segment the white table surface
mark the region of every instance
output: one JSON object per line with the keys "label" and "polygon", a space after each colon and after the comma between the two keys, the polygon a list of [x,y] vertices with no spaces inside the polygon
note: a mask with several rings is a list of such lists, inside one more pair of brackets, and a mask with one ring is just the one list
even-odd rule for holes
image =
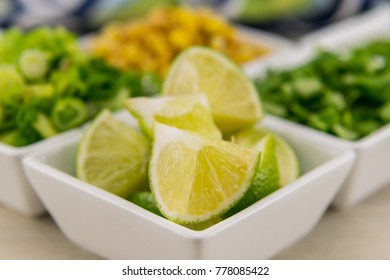
{"label": "white table surface", "polygon": [[[274,259],[383,259],[390,260],[390,187],[386,187],[358,205],[342,211],[328,210],[317,226],[304,238],[274,257]],[[49,215],[34,219],[25,217],[5,208],[0,205],[0,259],[11,259],[15,260],[24,259],[39,259],[43,260],[56,259],[64,260],[69,259],[99,259],[99,257],[80,248],[68,241],[60,231]]]}

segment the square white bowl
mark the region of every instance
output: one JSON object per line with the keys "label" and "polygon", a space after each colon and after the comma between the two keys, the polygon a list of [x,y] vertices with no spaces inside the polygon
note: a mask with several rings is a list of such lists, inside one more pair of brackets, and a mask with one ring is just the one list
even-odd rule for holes
{"label": "square white bowl", "polygon": [[115,195],[74,178],[76,150],[81,134],[75,135],[56,145],[27,156],[23,161],[25,171],[34,188],[59,227],[70,240],[82,247],[104,258],[111,259],[265,259],[271,257],[305,235],[315,226],[348,175],[354,163],[355,154],[351,151],[307,134],[305,131],[299,133],[290,125],[268,116],[262,125],[281,135],[294,147],[302,166],[302,176],[294,182],[284,187],[237,214],[203,231],[194,231],[169,221]]}
{"label": "square white bowl", "polygon": [[[301,44],[285,52],[281,56],[274,57],[265,64],[261,64],[251,68],[247,71],[251,77],[256,77],[263,76],[269,68],[282,70],[291,69],[311,60],[316,53],[318,48],[330,50],[340,50],[363,45],[377,38],[390,38],[390,5],[384,5],[362,15],[357,16],[309,34],[301,40]],[[390,165],[390,125],[386,125],[377,131],[357,141],[348,141],[299,124],[293,124],[297,129],[302,130],[312,135],[333,143],[355,151],[357,156],[355,165],[349,177],[335,198],[332,204],[335,208],[344,208],[352,206],[358,203],[389,183],[390,179],[390,174],[388,166]]]}

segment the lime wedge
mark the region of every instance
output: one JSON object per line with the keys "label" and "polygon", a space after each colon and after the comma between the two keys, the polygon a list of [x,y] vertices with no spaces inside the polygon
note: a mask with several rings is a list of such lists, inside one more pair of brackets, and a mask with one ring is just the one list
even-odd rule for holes
{"label": "lime wedge", "polygon": [[155,97],[141,97],[131,98],[125,101],[125,106],[138,121],[140,126],[143,131],[149,138],[153,139],[153,126],[155,121],[182,129],[187,130],[211,137],[216,138],[220,138],[222,137],[221,133],[215,125],[210,112],[208,103],[207,96],[201,94],[199,95],[177,96]]}
{"label": "lime wedge", "polygon": [[225,218],[237,213],[242,210],[270,194],[280,188],[279,181],[279,174],[277,161],[276,154],[276,146],[274,137],[271,135],[267,135],[258,143],[257,148],[261,153],[261,158],[257,170],[255,177],[248,190],[240,201],[226,213],[222,216]]}
{"label": "lime wedge", "polygon": [[150,150],[148,141],[142,134],[133,128],[114,118],[110,111],[104,109],[97,117],[85,133],[80,143],[77,158],[77,177],[86,182],[111,192],[125,198],[134,192],[148,188],[148,183],[147,168]]}
{"label": "lime wedge", "polygon": [[192,94],[199,94],[203,93],[207,95],[215,123],[223,133],[230,133],[255,123],[261,119],[263,114],[260,101],[255,87],[252,82],[235,63],[217,51],[203,47],[191,47],[179,55],[174,61],[169,70],[163,85],[162,94],[168,96],[176,96]]}
{"label": "lime wedge", "polygon": [[206,138],[193,133],[162,124],[156,123],[154,129],[154,142],[149,170],[150,185],[160,211],[168,219],[180,224],[195,224],[216,218],[230,208],[241,199],[249,187],[254,177],[259,157],[259,152],[221,140]]}
{"label": "lime wedge", "polygon": [[275,140],[276,148],[276,156],[278,165],[279,175],[279,185],[284,186],[292,182],[298,178],[300,174],[300,167],[298,159],[296,154],[294,150],[283,138],[276,134],[272,133],[266,129],[259,126],[255,126],[241,131],[233,135],[234,142],[239,145],[250,148],[253,148],[261,151],[263,143],[262,140],[268,135],[272,135]]}

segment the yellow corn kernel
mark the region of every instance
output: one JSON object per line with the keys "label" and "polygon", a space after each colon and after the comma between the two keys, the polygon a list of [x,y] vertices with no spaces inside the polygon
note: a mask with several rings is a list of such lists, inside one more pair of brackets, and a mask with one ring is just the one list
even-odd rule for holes
{"label": "yellow corn kernel", "polygon": [[183,49],[189,46],[193,43],[191,34],[188,34],[185,29],[180,28],[176,28],[176,29],[171,30],[168,37],[170,42],[175,48],[179,49]]}

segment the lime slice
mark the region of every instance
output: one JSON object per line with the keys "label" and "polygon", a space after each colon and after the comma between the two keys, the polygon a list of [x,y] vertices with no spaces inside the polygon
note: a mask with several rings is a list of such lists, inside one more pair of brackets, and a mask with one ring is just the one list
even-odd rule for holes
{"label": "lime slice", "polygon": [[254,150],[243,147],[221,140],[205,138],[196,134],[159,123],[155,123],[154,132],[154,144],[149,169],[150,185],[161,213],[170,220],[180,224],[191,224],[200,223],[217,217],[233,206],[236,202],[240,200],[249,187],[254,177],[260,153]]}
{"label": "lime slice", "polygon": [[125,106],[138,121],[141,128],[149,138],[153,138],[153,126],[155,121],[182,129],[192,131],[207,136],[215,138],[221,138],[222,136],[216,125],[215,125],[210,112],[207,97],[201,93],[200,95],[177,96],[157,97],[142,97],[132,98],[125,101]]}
{"label": "lime slice", "polygon": [[255,123],[261,119],[263,114],[260,101],[255,87],[252,82],[242,71],[239,67],[226,57],[217,51],[203,47],[191,47],[179,55],[172,64],[169,70],[163,86],[162,94],[172,96],[205,93],[208,98],[215,123],[223,133],[229,133]]}
{"label": "lime slice", "polygon": [[149,191],[140,191],[142,192],[137,192],[130,195],[127,199],[128,200],[133,203],[157,215],[162,216],[158,208],[152,193]]}
{"label": "lime slice", "polygon": [[86,182],[104,189],[122,197],[128,197],[131,193],[148,188],[147,171],[147,167],[150,151],[148,140],[139,132],[120,121],[114,118],[110,111],[104,110],[98,116],[87,130],[80,143],[77,158],[77,177]]}
{"label": "lime slice", "polygon": [[275,140],[273,136],[269,134],[266,136],[258,143],[257,148],[261,153],[261,157],[254,180],[242,199],[233,207],[223,215],[223,218],[226,218],[242,210],[270,194],[280,188],[279,181],[279,174],[277,161],[276,154],[276,147]]}
{"label": "lime slice", "polygon": [[262,145],[262,140],[268,135],[272,135],[275,140],[276,144],[276,156],[278,165],[279,175],[279,182],[280,186],[284,186],[290,183],[298,178],[300,174],[300,167],[298,159],[296,154],[293,148],[281,137],[259,126],[255,126],[241,131],[233,135],[234,142],[237,144],[245,147],[254,148],[261,151]]}

